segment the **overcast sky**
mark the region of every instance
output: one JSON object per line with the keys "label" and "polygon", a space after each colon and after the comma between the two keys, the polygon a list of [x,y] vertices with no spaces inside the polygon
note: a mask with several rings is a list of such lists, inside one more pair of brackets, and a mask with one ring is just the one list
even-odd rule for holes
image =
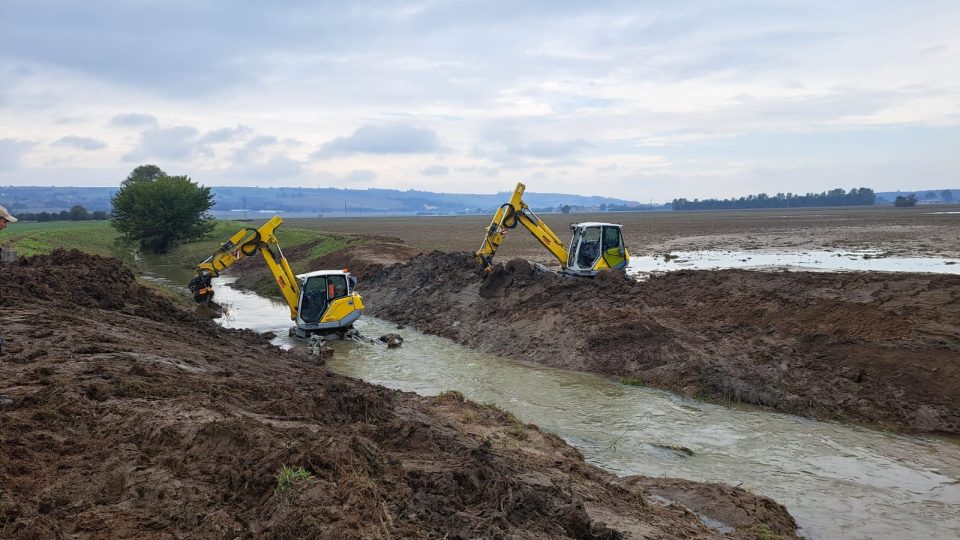
{"label": "overcast sky", "polygon": [[382,2],[88,1],[1,0],[0,5],[0,185],[116,185],[136,165],[153,162],[171,174],[186,174],[206,185],[376,187],[486,193],[511,189],[516,181],[525,180],[529,190],[605,195],[644,201],[757,193],[800,192],[867,186],[881,191],[960,187],[960,3],[956,1],[705,1],[701,2],[423,1]]}

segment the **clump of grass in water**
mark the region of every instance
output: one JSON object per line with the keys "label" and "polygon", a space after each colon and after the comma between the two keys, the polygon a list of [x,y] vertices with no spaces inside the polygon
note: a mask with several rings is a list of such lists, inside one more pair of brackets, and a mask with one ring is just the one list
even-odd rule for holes
{"label": "clump of grass in water", "polygon": [[440,393],[438,396],[439,400],[450,399],[462,403],[465,401],[465,398],[461,392],[454,390],[448,390]]}
{"label": "clump of grass in water", "polygon": [[281,494],[289,490],[296,482],[309,479],[313,476],[302,467],[295,469],[284,464],[277,476],[277,484],[274,489],[274,494]]}
{"label": "clump of grass in water", "polygon": [[624,377],[626,378],[621,378],[619,382],[622,384],[632,386],[642,386],[645,384],[641,378],[629,377]]}

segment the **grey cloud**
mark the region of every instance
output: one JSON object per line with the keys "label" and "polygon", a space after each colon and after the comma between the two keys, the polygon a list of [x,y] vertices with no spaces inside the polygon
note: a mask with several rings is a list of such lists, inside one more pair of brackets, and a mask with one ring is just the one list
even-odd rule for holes
{"label": "grey cloud", "polygon": [[199,155],[212,155],[212,151],[197,140],[198,132],[195,128],[188,126],[178,126],[178,127],[150,129],[141,133],[141,139],[138,147],[124,156],[123,159],[127,161],[137,161],[147,159],[160,159],[178,161],[186,160]]}
{"label": "grey cloud", "polygon": [[233,151],[232,158],[239,163],[247,163],[260,156],[263,148],[272,145],[277,144],[278,140],[276,137],[268,135],[261,135],[252,138],[239,148]]}
{"label": "grey cloud", "polygon": [[438,165],[430,166],[425,168],[420,171],[422,175],[429,176],[443,176],[448,175],[450,171],[449,167]]}
{"label": "grey cloud", "polygon": [[586,141],[581,139],[574,140],[541,140],[507,146],[507,151],[512,154],[537,158],[565,158],[581,152],[591,145]]}
{"label": "grey cloud", "polygon": [[274,156],[265,163],[261,164],[255,164],[244,167],[247,178],[257,178],[267,180],[288,180],[298,178],[302,176],[303,168],[301,162],[285,156]]}
{"label": "grey cloud", "polygon": [[472,166],[470,167],[461,167],[454,169],[457,172],[475,172],[488,177],[494,177],[499,175],[500,169],[493,167],[488,167]]}
{"label": "grey cloud", "polygon": [[101,140],[95,138],[71,135],[69,136],[65,136],[53,143],[56,146],[69,147],[77,149],[90,151],[100,149],[106,147],[106,143]]}
{"label": "grey cloud", "polygon": [[227,127],[214,130],[208,132],[202,137],[201,142],[206,143],[219,143],[228,142],[233,140],[252,131],[252,129],[246,126],[239,125],[235,127]]}
{"label": "grey cloud", "polygon": [[9,170],[19,168],[21,158],[34,147],[36,143],[28,141],[13,139],[0,139],[0,170]]}
{"label": "grey cloud", "polygon": [[157,118],[150,114],[130,113],[122,113],[114,116],[111,120],[112,125],[123,127],[131,127],[135,128],[140,127],[156,127],[158,124]]}
{"label": "grey cloud", "polygon": [[372,171],[368,170],[354,170],[345,177],[345,181],[356,183],[368,182],[373,180],[377,178],[377,174]]}
{"label": "grey cloud", "polygon": [[404,124],[394,124],[384,126],[366,125],[356,130],[351,136],[337,138],[322,145],[311,157],[315,159],[323,159],[341,155],[360,153],[383,154],[398,154],[431,152],[439,150],[438,138],[435,132],[428,128],[422,128]]}

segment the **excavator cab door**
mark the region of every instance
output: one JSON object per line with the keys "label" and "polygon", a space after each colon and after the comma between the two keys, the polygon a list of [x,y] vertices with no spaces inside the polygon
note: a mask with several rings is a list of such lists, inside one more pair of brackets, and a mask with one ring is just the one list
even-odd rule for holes
{"label": "excavator cab door", "polygon": [[601,245],[602,227],[598,226],[577,224],[572,226],[573,235],[568,253],[566,272],[577,275],[591,275],[594,266],[601,254]]}
{"label": "excavator cab door", "polygon": [[301,292],[299,301],[297,319],[298,324],[307,324],[319,322],[327,308],[328,297],[327,276],[311,276],[305,280],[301,288]]}
{"label": "excavator cab door", "polygon": [[591,276],[604,269],[624,269],[627,263],[628,255],[624,246],[620,226],[615,224],[597,223],[573,225],[573,236],[568,253],[567,273],[585,276]]}

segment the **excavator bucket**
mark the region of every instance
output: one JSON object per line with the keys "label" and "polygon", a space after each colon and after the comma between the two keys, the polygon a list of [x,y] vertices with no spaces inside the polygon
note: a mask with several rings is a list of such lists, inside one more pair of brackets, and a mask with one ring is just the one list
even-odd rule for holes
{"label": "excavator bucket", "polygon": [[188,287],[192,294],[195,301],[199,304],[207,304],[212,298],[214,294],[210,276],[201,272],[188,283]]}

